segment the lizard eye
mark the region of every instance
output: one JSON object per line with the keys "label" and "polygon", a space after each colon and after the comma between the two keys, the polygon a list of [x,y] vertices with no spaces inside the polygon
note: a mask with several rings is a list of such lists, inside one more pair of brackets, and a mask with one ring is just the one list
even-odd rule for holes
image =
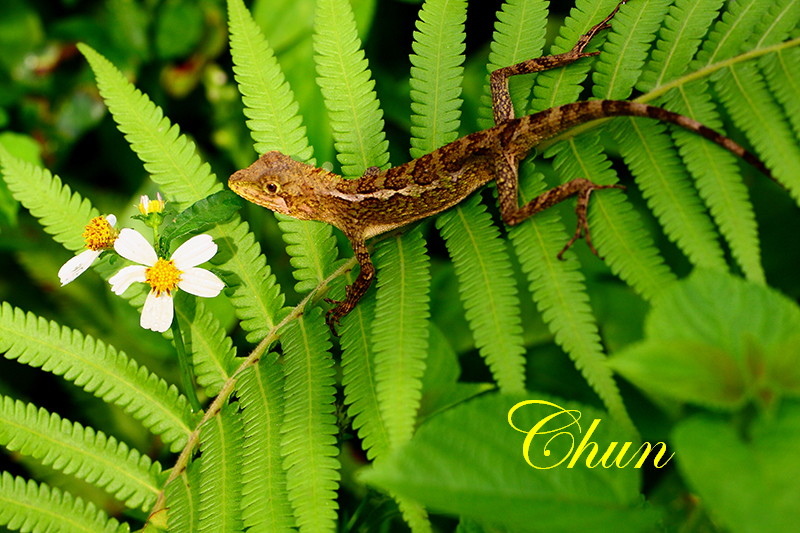
{"label": "lizard eye", "polygon": [[277,183],[273,182],[268,182],[265,186],[266,191],[271,194],[276,194],[279,190],[279,186]]}

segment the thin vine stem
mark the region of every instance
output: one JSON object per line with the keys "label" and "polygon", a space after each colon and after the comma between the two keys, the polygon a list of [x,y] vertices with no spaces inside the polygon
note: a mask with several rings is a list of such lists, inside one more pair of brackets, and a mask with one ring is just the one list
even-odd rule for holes
{"label": "thin vine stem", "polygon": [[279,323],[272,327],[266,335],[244,360],[226,381],[189,437],[186,444],[177,459],[167,479],[158,494],[157,499],[148,517],[148,523],[158,514],[166,511],[166,487],[185,471],[195,448],[199,442],[201,428],[208,421],[218,414],[229,397],[233,393],[240,374],[250,367],[256,364],[271,345],[279,339],[283,329],[291,322],[301,317],[309,304],[318,301],[327,291],[333,281],[353,268],[357,264],[357,260],[353,257],[347,260],[316,287],[285,316]]}

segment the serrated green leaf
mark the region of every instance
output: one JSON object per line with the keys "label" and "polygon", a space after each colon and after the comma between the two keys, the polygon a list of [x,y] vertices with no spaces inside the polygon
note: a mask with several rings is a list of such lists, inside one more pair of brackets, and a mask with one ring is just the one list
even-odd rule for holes
{"label": "serrated green leaf", "polygon": [[334,371],[329,349],[328,331],[317,308],[288,325],[282,338],[285,360],[285,397],[284,422],[282,428],[281,450],[284,458],[283,467],[287,473],[287,487],[299,531],[335,531],[338,503],[335,495],[340,477],[336,435],[338,431],[334,414]]}
{"label": "serrated green leaf", "polygon": [[163,225],[159,227],[160,235],[161,249],[168,252],[171,248],[171,242],[182,239],[190,235],[202,233],[219,224],[228,221],[234,217],[237,212],[243,205],[242,199],[234,193],[226,190],[217,192],[192,204],[173,218],[165,220]]}
{"label": "serrated green leaf", "polygon": [[198,526],[197,533],[236,532],[243,531],[241,508],[241,482],[243,435],[242,420],[236,404],[226,404],[218,415],[206,421],[202,427],[200,451]]}
{"label": "serrated green leaf", "polygon": [[180,450],[186,442],[194,420],[185,397],[181,396],[176,389],[142,367],[122,353],[88,336],[12,307],[7,303],[0,305],[0,348],[5,357],[64,377],[98,397],[120,406],[154,433],[161,436],[174,452]]}
{"label": "serrated green leaf", "polygon": [[15,477],[7,472],[0,474],[0,523],[12,530],[33,531],[62,531],[68,533],[121,533],[130,531],[127,524],[121,524],[93,505],[60,490],[44,484],[38,484],[31,480],[26,481],[20,477]]}
{"label": "serrated green leaf", "polygon": [[42,464],[51,466],[102,488],[131,508],[146,508],[154,502],[160,487],[160,465],[114,438],[75,422],[71,422],[32,404],[25,404],[5,396],[0,396],[0,444],[10,450],[39,460]]}

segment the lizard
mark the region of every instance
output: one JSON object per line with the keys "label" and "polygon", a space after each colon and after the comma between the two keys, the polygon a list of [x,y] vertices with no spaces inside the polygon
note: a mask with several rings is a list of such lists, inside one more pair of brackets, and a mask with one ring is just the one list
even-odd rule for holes
{"label": "lizard", "polygon": [[490,82],[494,127],[467,135],[410,162],[384,170],[372,166],[358,179],[346,179],[330,171],[297,161],[278,151],[268,151],[248,167],[232,174],[228,181],[230,189],[250,202],[298,219],[323,221],[340,229],[350,242],[361,270],[354,282],[347,287],[342,301],[325,299],[334,306],[326,312],[326,322],[335,335],[338,322],[353,309],[371,285],[376,273],[366,242],[370,238],[405,226],[453,207],[488,182],[495,180],[501,218],[505,224],[515,226],[535,214],[575,196],[577,221],[576,231],[558,254],[559,260],[577,239],[583,238],[592,252],[598,255],[591,241],[587,219],[589,198],[593,191],[609,188],[625,188],[620,185],[598,185],[585,178],[576,178],[548,190],[520,207],[518,196],[518,165],[535,146],[583,123],[616,116],[644,117],[674,124],[693,132],[723,147],[771,177],[764,164],[736,142],[688,117],[652,105],[622,100],[590,100],[566,104],[521,117],[515,117],[508,85],[509,77],[561,67],[582,59],[598,55],[600,51],[586,52],[587,46],[597,34],[610,27],[610,21],[627,0],[621,0],[609,15],[580,37],[569,52],[531,59],[490,72]]}

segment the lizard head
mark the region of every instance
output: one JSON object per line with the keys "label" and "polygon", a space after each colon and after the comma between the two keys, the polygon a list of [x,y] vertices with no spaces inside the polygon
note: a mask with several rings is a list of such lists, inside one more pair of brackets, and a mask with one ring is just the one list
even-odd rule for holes
{"label": "lizard head", "polygon": [[317,197],[316,191],[326,186],[336,175],[323,169],[299,162],[277,151],[269,151],[248,167],[238,171],[229,177],[228,184],[232,191],[249,201],[277,212],[301,219],[312,219],[319,214],[314,204]]}

